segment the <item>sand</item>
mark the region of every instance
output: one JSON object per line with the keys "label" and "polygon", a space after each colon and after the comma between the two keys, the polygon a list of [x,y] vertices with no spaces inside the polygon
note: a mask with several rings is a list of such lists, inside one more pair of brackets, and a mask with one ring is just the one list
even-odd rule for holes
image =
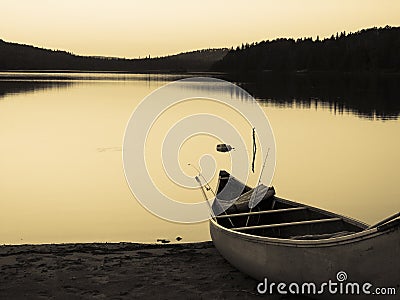
{"label": "sand", "polygon": [[[221,257],[210,241],[204,243],[152,245],[129,243],[108,243],[0,246],[0,299],[133,299],[243,299],[264,298],[257,294],[256,287],[258,282],[238,271]],[[277,295],[267,299],[283,299]]]}

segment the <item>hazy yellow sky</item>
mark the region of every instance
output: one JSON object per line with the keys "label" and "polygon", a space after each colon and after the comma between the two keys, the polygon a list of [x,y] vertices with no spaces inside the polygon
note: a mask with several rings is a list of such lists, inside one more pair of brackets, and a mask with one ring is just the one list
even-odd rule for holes
{"label": "hazy yellow sky", "polygon": [[329,36],[333,33],[344,31],[349,32],[375,26],[379,27],[387,25],[400,26],[400,0],[249,0],[245,1],[235,0],[201,0],[195,1],[163,0],[115,0],[111,1],[93,0],[0,0],[0,38],[9,41],[25,43],[47,48],[67,50],[77,54],[128,57],[159,56],[198,49],[236,46],[244,42],[258,41],[280,37]]}

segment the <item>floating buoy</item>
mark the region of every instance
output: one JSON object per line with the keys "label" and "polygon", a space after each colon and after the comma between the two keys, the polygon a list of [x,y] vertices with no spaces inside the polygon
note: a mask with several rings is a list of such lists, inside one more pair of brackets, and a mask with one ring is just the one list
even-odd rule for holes
{"label": "floating buoy", "polygon": [[234,149],[233,147],[227,144],[219,144],[216,146],[216,150],[219,152],[228,152]]}

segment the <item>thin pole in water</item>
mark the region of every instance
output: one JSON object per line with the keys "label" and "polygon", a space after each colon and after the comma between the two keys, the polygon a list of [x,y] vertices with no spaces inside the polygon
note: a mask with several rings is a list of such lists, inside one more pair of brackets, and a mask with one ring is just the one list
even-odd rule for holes
{"label": "thin pole in water", "polygon": [[255,135],[255,129],[254,127],[252,132],[253,138],[253,154],[252,167],[252,171],[254,174],[255,164],[255,160],[257,149]]}

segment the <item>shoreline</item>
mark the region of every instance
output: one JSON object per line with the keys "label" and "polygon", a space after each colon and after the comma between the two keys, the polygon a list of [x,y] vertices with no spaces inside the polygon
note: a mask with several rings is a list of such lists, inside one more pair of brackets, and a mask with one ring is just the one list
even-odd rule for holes
{"label": "shoreline", "polygon": [[[211,242],[201,242],[197,243],[153,244],[125,243],[99,243],[20,245],[0,245],[0,299],[47,299],[51,298],[60,299],[88,299],[95,298],[118,299],[173,299],[189,298],[194,299],[208,298],[213,299],[247,299],[260,298],[256,290],[258,282],[237,270],[222,258]],[[281,296],[273,296],[268,299],[282,299]]]}

